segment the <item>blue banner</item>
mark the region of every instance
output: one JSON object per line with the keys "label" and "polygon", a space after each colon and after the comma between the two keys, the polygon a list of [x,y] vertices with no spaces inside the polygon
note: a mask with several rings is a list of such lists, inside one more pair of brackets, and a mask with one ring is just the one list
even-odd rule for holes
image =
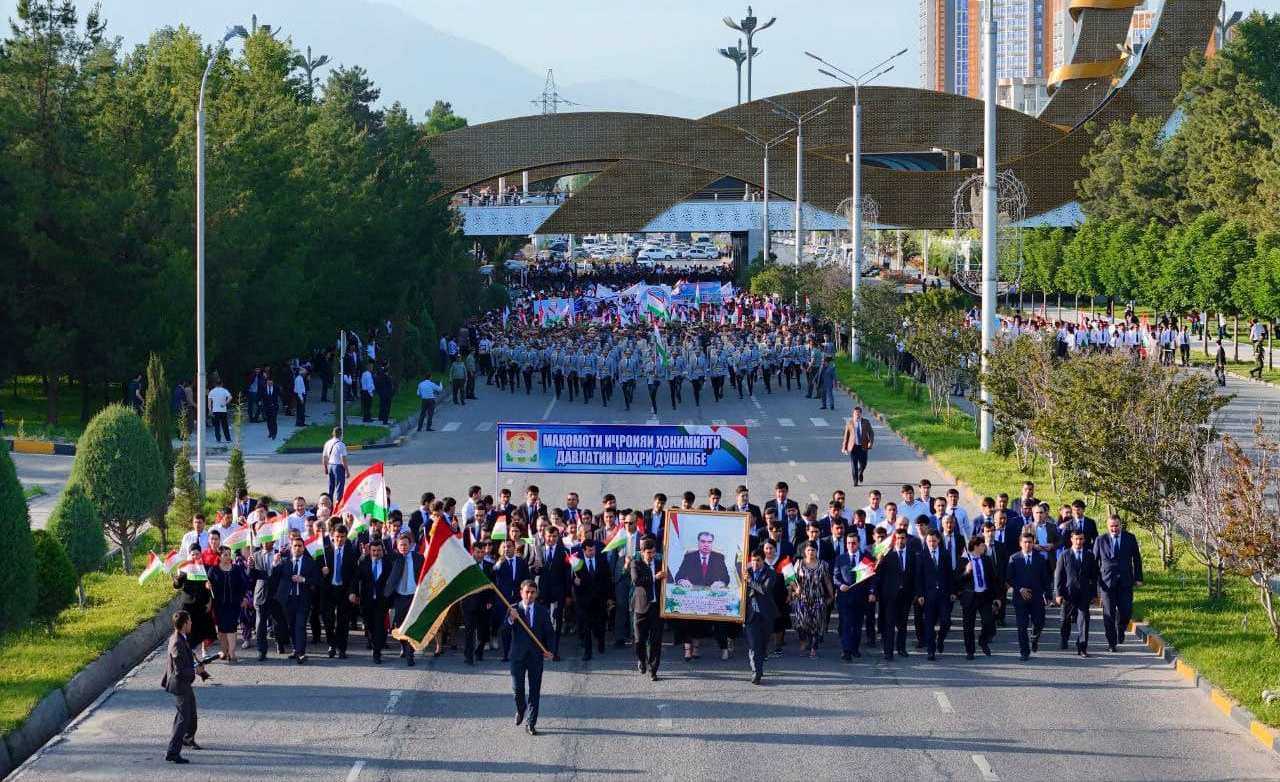
{"label": "blue banner", "polygon": [[684,304],[719,304],[723,302],[723,292],[721,284],[717,282],[700,282],[698,283],[681,283],[677,288],[674,295],[674,299]]}
{"label": "blue banner", "polygon": [[673,425],[640,426],[618,425],[522,424],[499,423],[497,427],[497,472],[550,473],[586,473],[697,475],[747,475],[749,447],[747,426]]}

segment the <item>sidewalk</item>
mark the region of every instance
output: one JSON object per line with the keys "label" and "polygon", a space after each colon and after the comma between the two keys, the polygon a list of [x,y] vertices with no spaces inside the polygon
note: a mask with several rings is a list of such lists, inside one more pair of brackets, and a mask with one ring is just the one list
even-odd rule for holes
{"label": "sidewalk", "polygon": [[[246,414],[242,435],[241,448],[245,456],[259,456],[275,454],[277,450],[297,429],[295,416],[284,416],[283,409],[277,419],[278,427],[277,437],[273,440],[268,437],[265,421],[261,419],[251,424]],[[336,407],[334,402],[309,401],[306,406],[306,425],[317,425],[334,426]],[[224,441],[220,443],[215,439],[211,424],[206,430],[205,444],[206,456],[230,454],[230,443]],[[309,388],[317,401],[319,396],[319,383],[309,383]],[[193,458],[195,450],[194,433],[188,442]],[[350,423],[353,405],[348,404],[346,412]],[[182,440],[175,438],[174,448],[182,447]],[[358,403],[353,406],[358,416]],[[234,422],[231,423],[234,438]],[[331,389],[331,394],[336,393],[336,389]]]}

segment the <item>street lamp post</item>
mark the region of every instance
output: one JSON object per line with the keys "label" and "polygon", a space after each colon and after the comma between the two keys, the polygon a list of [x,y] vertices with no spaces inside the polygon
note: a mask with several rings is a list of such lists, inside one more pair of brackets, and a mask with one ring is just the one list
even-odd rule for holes
{"label": "street lamp post", "polygon": [[741,128],[736,128],[747,140],[761,148],[763,153],[762,221],[763,233],[763,260],[767,264],[770,254],[769,203],[769,149],[781,142],[793,131],[789,129],[767,141]]}
{"label": "street lamp post", "polygon": [[860,359],[860,351],[853,319],[853,308],[856,304],[860,283],[862,263],[862,235],[863,231],[861,151],[862,147],[862,108],[860,100],[860,90],[862,86],[870,83],[894,69],[890,62],[908,52],[906,47],[859,75],[855,77],[807,50],[806,55],[838,72],[841,76],[824,69],[818,69],[821,73],[854,88],[851,136],[852,151],[851,162],[851,183],[850,234],[851,238],[850,265],[851,317],[850,326],[850,359],[855,362]]}
{"label": "street lamp post", "polygon": [[205,434],[207,401],[207,371],[205,355],[205,239],[204,211],[205,191],[204,153],[205,145],[205,92],[208,79],[216,60],[228,41],[235,37],[248,38],[248,33],[241,24],[228,28],[207,63],[200,85],[196,121],[196,331],[197,375],[197,416],[196,429],[197,477],[202,493],[206,488]]}
{"label": "street lamp post", "polygon": [[798,270],[802,260],[803,251],[802,228],[803,180],[803,127],[804,123],[826,112],[828,105],[837,99],[832,97],[806,112],[801,114],[788,110],[770,99],[764,99],[772,107],[773,113],[788,119],[796,124],[796,183],[795,206],[795,265]]}
{"label": "street lamp post", "polygon": [[[998,244],[997,237],[997,148],[996,57],[997,31],[993,8],[994,3],[987,3],[985,8],[984,27],[984,65],[983,69],[984,117],[984,180],[982,218],[981,349],[981,366],[984,372],[988,369],[990,354],[993,348],[996,312]],[[980,388],[980,450],[990,451],[994,432],[994,421],[989,408],[990,390],[984,382]]]}
{"label": "street lamp post", "polygon": [[730,28],[745,34],[747,39],[746,51],[747,73],[747,99],[749,103],[752,99],[752,67],[754,56],[759,51],[753,48],[752,42],[754,34],[762,31],[773,25],[776,21],[776,17],[773,17],[767,22],[760,26],[758,18],[754,16],[751,6],[748,6],[748,15],[740,21],[736,21],[727,16],[723,18],[724,23]]}
{"label": "street lamp post", "polygon": [[[736,65],[737,79],[737,104],[741,105],[742,99],[742,66],[749,56],[747,52],[743,47],[741,38],[740,37],[736,46],[722,48],[718,49],[718,53],[722,56],[732,61]],[[753,49],[750,54],[750,57],[760,53],[760,49]]]}

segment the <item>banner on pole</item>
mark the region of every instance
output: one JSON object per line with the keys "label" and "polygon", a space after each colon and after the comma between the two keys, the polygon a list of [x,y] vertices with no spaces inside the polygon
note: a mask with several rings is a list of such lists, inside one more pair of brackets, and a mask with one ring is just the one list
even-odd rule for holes
{"label": "banner on pole", "polygon": [[748,427],[739,425],[660,425],[650,426],[499,423],[497,427],[497,472],[547,473],[709,475],[748,475]]}

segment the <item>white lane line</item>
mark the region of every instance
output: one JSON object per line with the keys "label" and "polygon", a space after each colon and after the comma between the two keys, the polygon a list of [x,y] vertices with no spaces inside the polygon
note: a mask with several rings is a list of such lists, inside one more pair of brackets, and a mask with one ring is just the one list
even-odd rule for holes
{"label": "white lane line", "polygon": [[938,703],[940,710],[945,714],[951,714],[955,712],[946,694],[941,691],[934,691],[933,695]]}
{"label": "white lane line", "polygon": [[354,763],[346,778],[346,782],[355,782],[358,778],[365,765],[365,761],[361,760]]}
{"label": "white lane line", "polygon": [[797,473],[796,476],[797,480],[801,483],[806,483],[808,482],[807,478],[803,475]]}
{"label": "white lane line", "polygon": [[810,420],[814,427],[827,427],[828,424],[825,418],[817,417],[812,417],[808,420]]}
{"label": "white lane line", "polygon": [[491,430],[493,426],[493,422],[486,421],[479,423],[476,427],[476,431],[482,432]]}
{"label": "white lane line", "polygon": [[661,723],[664,728],[670,729],[674,727],[673,720],[670,715],[671,704],[660,703],[656,705],[658,710]]}
{"label": "white lane line", "polygon": [[389,714],[394,711],[402,695],[402,690],[393,690],[388,693],[388,702],[384,710],[384,714]]}
{"label": "white lane line", "polygon": [[777,418],[778,422],[780,426],[785,427],[794,427],[794,423],[793,419],[787,418]]}
{"label": "white lane line", "polygon": [[582,420],[578,422],[581,425],[590,425],[594,424],[594,421],[590,420]]}
{"label": "white lane line", "polygon": [[651,426],[659,424],[659,419],[656,417],[651,417],[646,420],[646,424]]}
{"label": "white lane line", "polygon": [[975,754],[970,757],[977,767],[984,782],[999,782],[999,778],[983,754]]}
{"label": "white lane line", "polygon": [[790,451],[788,450],[790,450],[788,446],[779,446],[780,450],[785,453]]}
{"label": "white lane line", "polygon": [[789,460],[788,463],[789,466],[797,466],[797,464],[796,460]]}
{"label": "white lane line", "polygon": [[743,421],[747,427],[752,428],[759,426],[759,420],[751,418],[747,418]]}
{"label": "white lane line", "polygon": [[446,424],[442,429],[443,432],[453,432],[458,430],[461,426],[460,422],[454,421]]}
{"label": "white lane line", "polygon": [[726,419],[717,418],[712,420],[712,425],[723,426],[727,424]]}
{"label": "white lane line", "polygon": [[542,415],[541,420],[546,421],[549,417],[552,410],[556,402],[556,398],[552,397],[548,404],[546,409]]}

